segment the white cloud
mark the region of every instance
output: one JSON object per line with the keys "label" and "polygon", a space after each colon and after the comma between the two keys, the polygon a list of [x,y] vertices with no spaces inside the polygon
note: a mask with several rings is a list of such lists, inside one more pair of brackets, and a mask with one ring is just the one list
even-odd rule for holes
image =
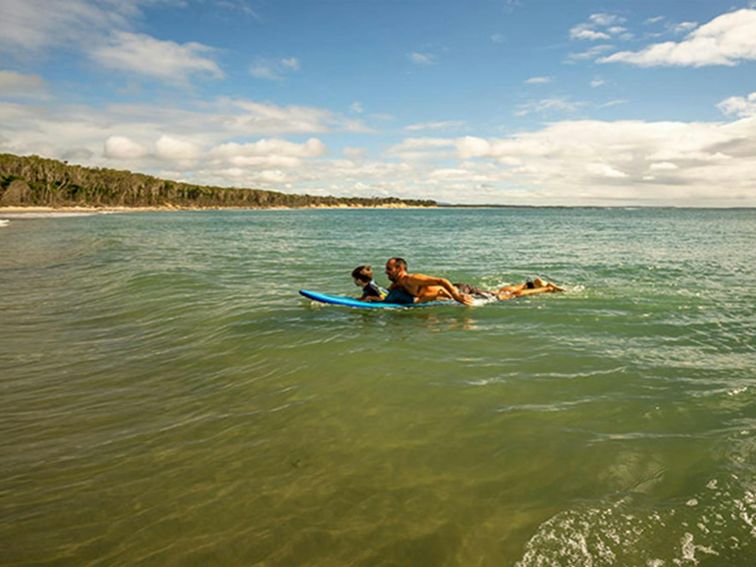
{"label": "white cloud", "polygon": [[524,116],[533,113],[539,112],[541,113],[550,111],[573,112],[585,105],[585,103],[572,101],[566,98],[560,97],[528,102],[517,106],[515,113],[516,116]]}
{"label": "white cloud", "polygon": [[83,144],[93,149],[101,148],[104,140],[112,136],[123,136],[147,146],[165,134],[181,140],[191,140],[194,144],[207,147],[220,143],[227,139],[274,134],[298,134],[338,130],[360,131],[360,123],[349,120],[324,109],[309,107],[291,107],[271,105],[254,101],[222,99],[202,105],[197,111],[158,105],[112,105],[103,109],[84,107],[49,108],[15,104],[4,104],[4,119],[0,120],[0,131],[14,126],[14,136],[20,141],[27,140],[34,144],[49,136],[60,140],[61,146]]}
{"label": "white cloud", "polygon": [[[397,146],[406,149],[424,148],[425,163],[432,164],[440,157],[448,161],[450,149],[455,149],[460,165],[433,168],[429,176],[439,191],[448,190],[452,180],[464,180],[466,170],[468,176],[493,187],[527,187],[519,198],[542,203],[613,203],[743,205],[756,204],[756,116],[729,123],[702,123],[584,120],[556,122],[540,130],[525,132],[503,139],[488,139],[479,137],[410,139]],[[502,189],[500,194],[513,199],[509,190]]]}
{"label": "white cloud", "polygon": [[582,25],[578,25],[570,30],[570,38],[575,39],[588,40],[592,41],[599,40],[608,40],[611,38],[609,34],[604,32],[593,30]]}
{"label": "white cloud", "polygon": [[40,76],[19,73],[14,71],[4,70],[0,70],[0,96],[11,96],[15,97],[22,96],[36,96],[45,92],[45,82]]}
{"label": "white cloud", "polygon": [[159,158],[169,160],[194,160],[199,156],[202,149],[199,145],[189,140],[181,139],[166,135],[162,135],[155,144],[156,153]]}
{"label": "white cloud", "polygon": [[668,28],[670,32],[678,34],[683,33],[687,33],[698,27],[698,22],[681,22],[676,24],[669,24]]}
{"label": "white cloud", "polygon": [[[359,123],[320,108],[278,106],[252,101],[222,99],[205,103],[193,110],[157,105],[113,105],[103,108],[80,106],[56,107],[0,102],[0,151],[24,155],[32,153],[96,166],[112,166],[116,159],[119,166],[148,173],[172,172],[172,178],[198,182],[241,186],[264,185],[279,189],[271,179],[281,179],[277,172],[295,171],[294,180],[301,180],[310,175],[308,165],[326,156],[327,148],[319,139],[312,138],[300,143],[276,137],[250,140],[252,136],[270,134],[365,130]],[[244,173],[233,178],[232,170],[240,170]]]}
{"label": "white cloud", "polygon": [[283,76],[278,73],[272,66],[266,63],[257,61],[257,62],[252,64],[249,69],[249,73],[255,78],[269,80],[282,80]]}
{"label": "white cloud", "polygon": [[387,113],[375,113],[370,115],[371,118],[375,120],[386,122],[393,121],[397,119],[394,115]]}
{"label": "white cloud", "polygon": [[221,164],[230,164],[236,169],[241,168],[247,172],[264,167],[285,168],[289,169],[301,166],[303,159],[322,157],[327,151],[326,147],[319,139],[311,138],[304,143],[297,143],[281,139],[262,139],[255,142],[241,144],[237,143],[224,143],[211,148],[207,154],[214,166]]}
{"label": "white cloud", "polygon": [[417,149],[421,149],[438,148],[450,146],[454,145],[449,139],[443,138],[409,138],[404,140],[397,146],[394,148]]}
{"label": "white cloud", "polygon": [[589,21],[593,24],[600,26],[611,26],[615,24],[622,23],[626,20],[619,16],[611,14],[605,13],[596,13],[589,16]]}
{"label": "white cloud", "polygon": [[469,171],[465,169],[443,168],[438,169],[434,170],[430,173],[430,177],[434,179],[441,179],[464,178],[469,177]]}
{"label": "white cloud", "polygon": [[594,79],[590,81],[590,85],[592,88],[596,88],[601,86],[605,84],[605,80],[604,80],[600,78],[594,78]]}
{"label": "white cloud", "polygon": [[613,179],[619,179],[628,177],[627,174],[611,166],[604,163],[590,163],[585,166],[586,171],[592,176],[603,177]]}
{"label": "white cloud", "polygon": [[364,159],[367,153],[366,148],[360,147],[345,147],[342,151],[345,157],[354,160],[360,160]]}
{"label": "white cloud", "polygon": [[669,162],[659,162],[650,164],[649,169],[652,171],[673,171],[679,169],[679,167],[673,163]]}
{"label": "white cloud", "polygon": [[364,107],[362,103],[358,101],[354,101],[349,107],[350,111],[356,114],[362,114],[364,111]]}
{"label": "white cloud", "polygon": [[289,179],[286,173],[280,170],[264,170],[259,173],[259,180],[265,183],[280,184],[288,181]]}
{"label": "white cloud", "polygon": [[283,58],[280,62],[283,67],[288,69],[295,70],[300,70],[300,63],[298,59],[294,57],[289,57],[287,58]]}
{"label": "white cloud", "polygon": [[655,16],[657,17],[652,17],[645,20],[644,24],[648,25],[653,24],[660,22],[664,20],[664,16]]}
{"label": "white cloud", "polygon": [[185,83],[191,75],[202,74],[217,78],[223,77],[223,72],[213,60],[205,56],[214,50],[210,47],[194,42],[182,44],[157,39],[147,35],[128,32],[115,32],[109,39],[107,44],[96,47],[91,51],[91,57],[100,64],[108,68],[133,72],[172,82]]}
{"label": "white cloud", "polygon": [[262,156],[279,155],[302,158],[318,157],[326,154],[326,147],[318,138],[310,138],[304,143],[300,144],[281,139],[262,139],[255,142],[242,144],[233,142],[218,145],[211,150],[210,155],[216,157],[232,158],[240,156]]}
{"label": "white cloud", "polygon": [[324,109],[312,107],[296,106],[281,106],[253,101],[240,100],[228,101],[233,114],[224,119],[229,129],[242,133],[255,134],[302,133],[311,133],[324,132],[334,128],[348,131],[361,132],[368,131],[361,122],[344,118]]}
{"label": "white cloud", "polygon": [[417,123],[406,126],[405,130],[411,131],[434,130],[448,130],[462,127],[465,123],[462,121],[438,121],[434,122]]}
{"label": "white cloud", "polygon": [[400,154],[410,152],[432,150],[436,150],[440,148],[450,148],[454,146],[454,142],[446,138],[407,138],[400,143],[391,147],[388,151],[389,154]]}
{"label": "white cloud", "polygon": [[626,29],[618,24],[625,22],[625,19],[616,15],[605,13],[597,13],[589,16],[588,21],[574,26],[570,30],[570,39],[594,41],[599,40],[609,40],[613,37],[620,36],[620,39],[628,39],[632,38],[632,34],[628,33]]}
{"label": "white cloud", "polygon": [[13,52],[26,51],[38,51],[56,46],[75,47],[99,42],[102,36],[113,29],[122,29],[128,26],[129,21],[139,13],[139,1],[125,0],[121,2],[94,3],[86,0],[1,0],[0,5],[0,49]]}
{"label": "white cloud", "polygon": [[300,69],[300,63],[298,59],[294,57],[286,57],[288,58],[274,59],[259,58],[250,66],[249,71],[252,76],[259,79],[279,81],[284,79],[286,74]]}
{"label": "white cloud", "polygon": [[733,66],[742,61],[756,60],[756,10],[743,9],[719,16],[695,30],[680,42],[668,42],[653,44],[640,51],[622,51],[600,59],[601,63],[621,62],[645,67],[658,66],[690,66],[697,67],[711,65],[720,65]]}
{"label": "white cloud", "polygon": [[491,153],[491,144],[487,140],[480,138],[471,136],[467,136],[459,139],[455,142],[459,154],[462,159],[468,159],[474,157],[485,156]]}
{"label": "white cloud", "polygon": [[[247,0],[215,0],[213,5],[219,8],[235,11],[237,11],[250,16],[258,20],[261,18],[259,16],[255,11]],[[177,0],[183,4],[184,0]]]}
{"label": "white cloud", "polygon": [[524,82],[527,84],[545,84],[553,82],[553,78],[549,76],[538,76],[529,78]]}
{"label": "white cloud", "polygon": [[752,92],[746,97],[738,97],[736,96],[730,97],[718,103],[717,108],[726,115],[734,115],[740,117],[756,116],[756,92]]}
{"label": "white cloud", "polygon": [[437,63],[436,56],[430,53],[416,52],[411,52],[408,56],[409,60],[416,64],[423,65],[433,65]]}
{"label": "white cloud", "polygon": [[572,53],[568,54],[567,59],[568,62],[572,62],[593,59],[609,50],[613,49],[613,46],[608,44],[601,44],[590,48],[582,52]]}
{"label": "white cloud", "polygon": [[[197,43],[179,43],[161,40],[145,34],[134,33],[131,29],[135,20],[140,17],[142,6],[154,4],[162,0],[103,0],[95,2],[88,0],[1,0],[0,5],[0,50],[27,57],[29,52],[37,56],[40,52],[54,48],[67,50],[82,51],[94,61],[110,69],[132,72],[175,83],[185,83],[191,75],[202,74],[212,77],[223,77],[223,72],[211,56],[213,48]],[[177,0],[175,4],[181,7],[182,3]]]}
{"label": "white cloud", "polygon": [[142,157],[146,155],[147,151],[143,146],[127,137],[123,136],[109,136],[104,144],[103,155],[108,158],[117,159],[134,159]]}
{"label": "white cloud", "polygon": [[405,160],[415,161],[419,160],[436,159],[453,156],[454,152],[454,141],[447,138],[407,138],[400,143],[392,146],[386,152],[388,156],[397,156]]}
{"label": "white cloud", "polygon": [[628,103],[628,100],[624,99],[613,99],[599,105],[598,104],[599,108],[606,108],[615,106]]}

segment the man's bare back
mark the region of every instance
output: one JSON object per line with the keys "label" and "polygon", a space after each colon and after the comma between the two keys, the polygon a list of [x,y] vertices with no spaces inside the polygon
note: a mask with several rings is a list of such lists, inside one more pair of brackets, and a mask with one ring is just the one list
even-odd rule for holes
{"label": "man's bare back", "polygon": [[400,289],[415,298],[415,302],[423,302],[452,299],[466,305],[471,305],[474,301],[469,295],[461,294],[447,279],[421,274],[411,274],[406,271],[407,267],[406,261],[400,258],[391,258],[386,265],[386,274],[391,281],[390,291]]}

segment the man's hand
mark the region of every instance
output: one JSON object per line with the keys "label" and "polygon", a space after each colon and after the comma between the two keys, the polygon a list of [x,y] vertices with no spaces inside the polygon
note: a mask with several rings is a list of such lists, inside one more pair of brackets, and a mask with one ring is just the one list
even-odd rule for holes
{"label": "man's hand", "polygon": [[474,301],[472,296],[467,294],[457,293],[455,300],[467,306],[470,306],[474,304]]}

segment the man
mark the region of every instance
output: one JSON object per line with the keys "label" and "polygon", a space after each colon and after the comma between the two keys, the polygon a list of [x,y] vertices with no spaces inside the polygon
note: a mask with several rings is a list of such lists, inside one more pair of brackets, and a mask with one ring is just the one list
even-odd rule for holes
{"label": "man", "polygon": [[388,303],[419,303],[450,298],[465,305],[473,305],[473,298],[469,295],[460,293],[447,279],[420,274],[408,274],[407,269],[407,263],[403,258],[395,257],[388,260],[386,264],[385,272],[392,284],[389,289],[389,294],[384,301]]}

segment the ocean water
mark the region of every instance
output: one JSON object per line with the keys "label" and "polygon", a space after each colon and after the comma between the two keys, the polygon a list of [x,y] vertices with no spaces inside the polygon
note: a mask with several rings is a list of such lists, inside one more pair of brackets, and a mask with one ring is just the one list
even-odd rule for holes
{"label": "ocean water", "polygon": [[[756,534],[756,210],[441,209],[437,210],[323,210],[145,213],[0,220],[0,563],[10,565],[451,565],[457,566],[753,565]],[[368,311],[313,305],[296,294],[299,288],[356,295],[349,273],[357,264],[372,263],[381,283],[384,259],[396,255],[408,258],[411,270],[494,288],[539,274],[569,288],[566,292],[471,308],[452,306],[424,310]]]}

